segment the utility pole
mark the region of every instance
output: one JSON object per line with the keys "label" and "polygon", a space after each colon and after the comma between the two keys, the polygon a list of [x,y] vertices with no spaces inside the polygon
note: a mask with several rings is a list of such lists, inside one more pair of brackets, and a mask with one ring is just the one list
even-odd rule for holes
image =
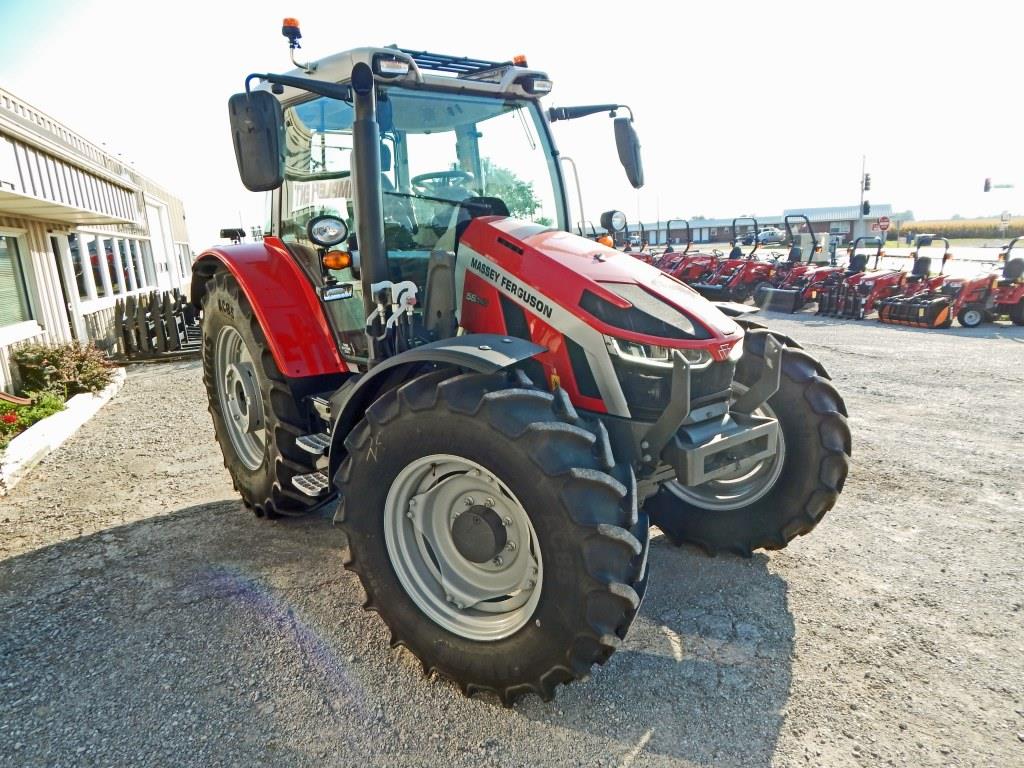
{"label": "utility pole", "polygon": [[860,179],[860,197],[858,209],[858,222],[857,229],[854,233],[854,239],[864,234],[864,216],[863,212],[864,194],[864,182],[866,166],[866,156],[862,154],[862,169]]}

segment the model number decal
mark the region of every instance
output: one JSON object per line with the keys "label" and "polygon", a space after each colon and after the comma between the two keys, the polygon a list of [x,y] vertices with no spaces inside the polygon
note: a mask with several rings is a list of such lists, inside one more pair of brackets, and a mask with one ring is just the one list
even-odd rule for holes
{"label": "model number decal", "polygon": [[521,301],[533,309],[538,313],[548,318],[552,317],[553,311],[551,306],[527,288],[512,280],[487,263],[473,257],[470,264],[470,268],[490,280],[505,292]]}

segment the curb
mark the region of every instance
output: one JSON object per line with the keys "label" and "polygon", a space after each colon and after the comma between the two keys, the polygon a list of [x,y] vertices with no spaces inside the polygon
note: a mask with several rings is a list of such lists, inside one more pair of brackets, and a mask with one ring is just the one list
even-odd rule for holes
{"label": "curb", "polygon": [[65,409],[36,423],[13,439],[0,456],[0,497],[4,496],[44,458],[59,447],[98,412],[124,385],[126,377],[125,368],[117,368],[114,373],[114,381],[100,392],[78,394],[67,400]]}

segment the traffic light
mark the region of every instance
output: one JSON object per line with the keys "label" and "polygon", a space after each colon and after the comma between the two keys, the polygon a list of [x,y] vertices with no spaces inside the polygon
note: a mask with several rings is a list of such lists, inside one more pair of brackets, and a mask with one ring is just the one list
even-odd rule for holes
{"label": "traffic light", "polygon": [[870,201],[864,200],[862,206],[862,212],[864,216],[869,215],[871,210]]}
{"label": "traffic light", "polygon": [[869,173],[864,173],[863,186],[864,191],[870,190],[871,186],[871,178]]}
{"label": "traffic light", "polygon": [[989,192],[991,189],[991,178],[985,178],[984,183],[984,192]]}

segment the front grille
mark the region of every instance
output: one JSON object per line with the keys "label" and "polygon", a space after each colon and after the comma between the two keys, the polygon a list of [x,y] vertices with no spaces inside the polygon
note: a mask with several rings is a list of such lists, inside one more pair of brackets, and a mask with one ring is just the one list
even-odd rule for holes
{"label": "front grille", "polygon": [[[655,421],[670,403],[672,369],[638,365],[613,356],[612,360],[630,412],[634,418]],[[690,373],[691,407],[698,407],[728,397],[735,370],[735,362],[714,362],[702,369],[692,369]]]}

